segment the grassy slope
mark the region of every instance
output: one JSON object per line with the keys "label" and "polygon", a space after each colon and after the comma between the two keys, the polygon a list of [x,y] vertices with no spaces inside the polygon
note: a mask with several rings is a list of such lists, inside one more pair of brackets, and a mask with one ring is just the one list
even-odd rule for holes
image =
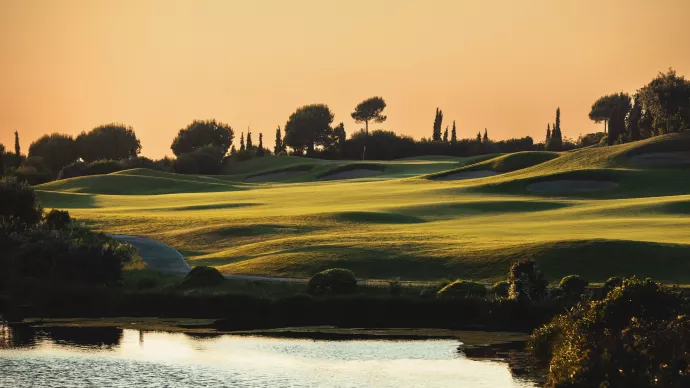
{"label": "grassy slope", "polygon": [[[139,170],[53,182],[38,187],[45,207],[69,208],[76,217],[104,231],[143,235],[158,239],[179,249],[193,265],[213,265],[228,273],[303,277],[329,267],[346,267],[367,278],[400,277],[404,279],[468,278],[489,281],[503,277],[511,261],[525,256],[539,259],[551,279],[578,272],[593,281],[604,281],[608,276],[633,274],[649,276],[669,282],[690,283],[690,171],[686,168],[641,168],[628,163],[628,157],[638,153],[690,148],[690,134],[679,134],[613,147],[589,148],[561,154],[555,158],[549,153],[520,153],[487,160],[431,157],[377,163],[384,172],[372,178],[343,181],[321,181],[315,178],[328,171],[358,162],[326,161],[287,157],[270,157],[242,163],[229,169],[226,176],[210,177],[187,176]],[[529,194],[525,189],[529,183],[553,179],[615,180],[620,186],[609,192],[553,196]],[[460,181],[434,181],[430,175],[479,162],[483,169],[527,165],[531,166],[492,177]],[[313,168],[280,183],[245,183],[245,177],[312,163]]]}

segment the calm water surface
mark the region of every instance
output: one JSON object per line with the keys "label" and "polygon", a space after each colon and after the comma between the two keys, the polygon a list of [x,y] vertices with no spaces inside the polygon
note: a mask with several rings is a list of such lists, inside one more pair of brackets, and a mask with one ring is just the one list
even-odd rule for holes
{"label": "calm water surface", "polygon": [[[470,359],[458,340],[394,341],[333,341],[298,339],[281,339],[225,335],[215,336],[194,336],[180,333],[148,332],[110,328],[11,328],[0,325],[0,387],[397,387],[536,387],[535,383],[513,377],[506,361]],[[480,351],[478,357],[494,357],[490,354]]]}

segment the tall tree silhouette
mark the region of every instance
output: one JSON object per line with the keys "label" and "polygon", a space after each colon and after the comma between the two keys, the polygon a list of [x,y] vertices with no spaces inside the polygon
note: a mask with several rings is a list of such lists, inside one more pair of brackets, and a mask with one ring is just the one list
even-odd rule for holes
{"label": "tall tree silhouette", "polygon": [[[620,93],[603,96],[596,100],[592,106],[589,116],[590,119],[597,123],[604,121],[606,130],[606,122],[609,122],[608,137],[608,144],[611,145],[615,143],[620,135],[625,131],[625,118],[631,108],[631,99],[629,95],[621,92]],[[615,124],[611,120],[616,120]]]}
{"label": "tall tree silhouette", "polygon": [[640,125],[640,121],[642,117],[642,107],[641,100],[639,95],[635,95],[634,102],[633,106],[628,116],[627,127],[628,138],[632,141],[641,140]]}
{"label": "tall tree silhouette", "polygon": [[545,144],[546,144],[550,141],[551,137],[551,132],[550,125],[551,124],[547,123],[547,129],[546,133]]}
{"label": "tall tree silhouette", "polygon": [[248,127],[248,132],[246,140],[246,149],[249,150],[253,149],[254,148],[251,136],[251,132],[249,128]]}
{"label": "tall tree silhouette", "polygon": [[451,134],[451,141],[450,139],[451,146],[453,146],[457,145],[457,136],[455,119],[453,122]]}
{"label": "tall tree silhouette", "polygon": [[485,144],[489,142],[488,132],[486,128],[485,129],[485,130],[483,138],[483,143],[485,143]]}
{"label": "tall tree silhouette", "polygon": [[388,118],[384,115],[382,113],[386,106],[386,104],[383,98],[378,96],[376,97],[372,97],[361,102],[356,106],[354,112],[352,112],[351,116],[355,121],[357,123],[365,123],[365,131],[368,136],[368,126],[369,122],[382,123]]}
{"label": "tall tree silhouette", "polygon": [[442,129],[443,112],[438,108],[437,108],[434,122],[433,127],[433,131],[432,140],[435,141],[441,141],[442,132],[441,127]]}
{"label": "tall tree silhouette", "polygon": [[2,144],[0,144],[0,177],[4,176],[4,162],[5,146]]}
{"label": "tall tree silhouette", "polygon": [[259,133],[259,142],[257,152],[257,156],[264,156],[263,140],[263,136],[262,133]]}
{"label": "tall tree silhouette", "polygon": [[17,168],[21,165],[21,150],[19,140],[18,130],[14,132],[15,138],[15,142],[14,146],[15,152],[15,162]]}
{"label": "tall tree silhouette", "polygon": [[245,146],[244,135],[242,131],[240,141],[240,151],[244,151],[245,150]]}
{"label": "tall tree silhouette", "polygon": [[449,127],[447,126],[444,132],[443,137],[443,141],[444,143],[448,143],[449,139],[448,140],[449,132]]}
{"label": "tall tree silhouette", "polygon": [[276,134],[274,150],[274,154],[277,155],[282,151],[282,139],[280,126],[278,126],[276,130]]}

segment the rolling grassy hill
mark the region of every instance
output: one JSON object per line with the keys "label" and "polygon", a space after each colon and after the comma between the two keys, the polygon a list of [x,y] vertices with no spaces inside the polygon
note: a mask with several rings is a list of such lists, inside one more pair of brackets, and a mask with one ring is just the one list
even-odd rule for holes
{"label": "rolling grassy hill", "polygon": [[[75,217],[105,232],[140,235],[156,239],[179,249],[192,265],[214,265],[225,273],[304,277],[330,267],[351,268],[360,278],[399,278],[415,280],[462,278],[491,281],[504,277],[512,260],[528,257],[538,259],[551,281],[575,272],[593,281],[602,281],[613,275],[648,276],[668,282],[690,283],[690,163],[690,132],[610,147],[592,147],[564,153],[532,152],[465,158],[442,157],[412,158],[394,161],[327,161],[285,156],[261,158],[229,166],[224,175],[208,177],[172,174],[140,169],[105,175],[82,177],[48,183],[37,187],[44,206],[69,209]],[[470,171],[490,171],[494,176],[453,181],[438,178]],[[355,178],[362,172],[362,179],[329,179],[336,176]]]}

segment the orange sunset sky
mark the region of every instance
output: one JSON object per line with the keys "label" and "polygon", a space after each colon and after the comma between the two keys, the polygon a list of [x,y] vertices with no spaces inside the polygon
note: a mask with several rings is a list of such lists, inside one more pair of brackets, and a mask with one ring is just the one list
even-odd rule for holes
{"label": "orange sunset sky", "polygon": [[601,95],[620,91],[633,92],[670,66],[690,78],[690,0],[533,0],[473,1],[295,0],[275,1],[17,0],[0,0],[0,143],[13,150],[13,131],[19,130],[23,152],[41,134],[55,132],[75,134],[112,121],[133,126],[143,145],[142,155],[156,158],[171,153],[169,147],[177,131],[195,119],[214,118],[231,124],[237,136],[250,125],[254,136],[263,131],[266,146],[272,147],[275,129],[300,105],[326,102],[349,134],[360,128],[350,117],[353,107],[365,98],[380,94],[387,101],[388,122],[373,126],[417,137],[430,137],[436,106],[444,111],[444,126],[456,120],[460,137],[470,137],[486,127],[494,140],[529,135],[542,142],[547,122],[553,122],[556,108],[561,106],[563,135],[569,137],[604,129],[587,118],[591,103]]}

